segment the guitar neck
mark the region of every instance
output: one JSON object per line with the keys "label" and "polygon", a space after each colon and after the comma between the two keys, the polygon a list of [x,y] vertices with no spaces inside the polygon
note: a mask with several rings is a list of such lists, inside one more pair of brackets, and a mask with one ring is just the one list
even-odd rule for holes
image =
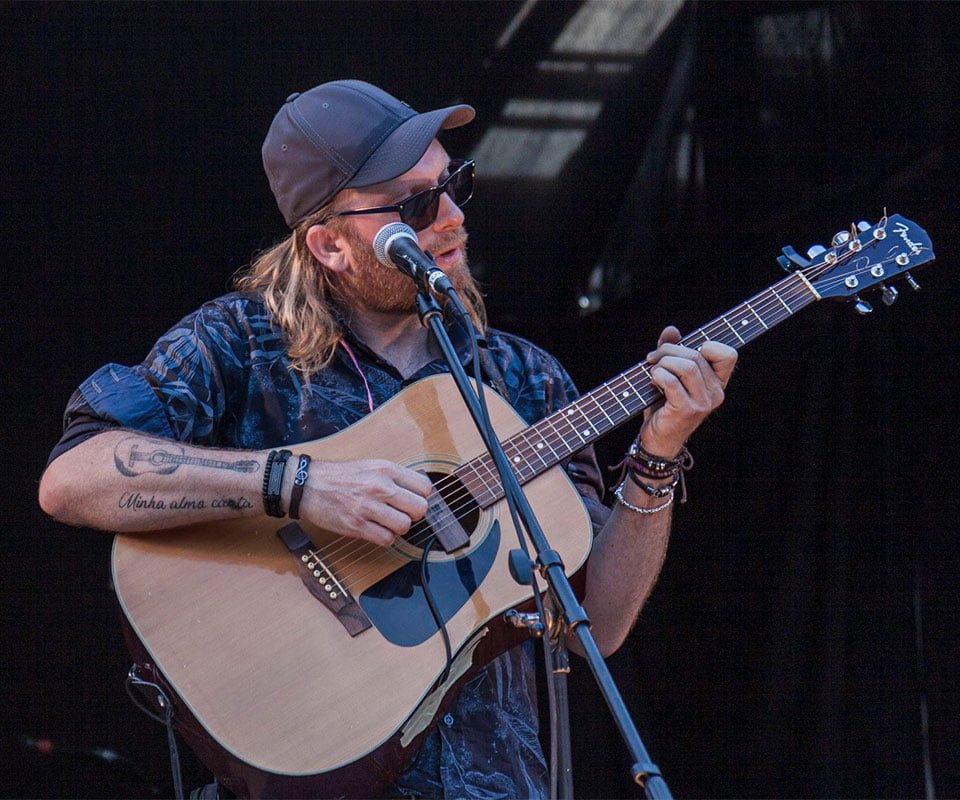
{"label": "guitar neck", "polygon": [[[520,482],[527,482],[641,413],[661,398],[663,393],[653,384],[646,362],[640,362],[599,386],[566,407],[554,413],[501,444]],[[696,349],[710,339],[738,348],[755,339],[820,297],[803,274],[794,273],[681,338],[682,345]],[[492,459],[486,454],[460,466],[455,472],[483,508],[501,499],[504,493]]]}

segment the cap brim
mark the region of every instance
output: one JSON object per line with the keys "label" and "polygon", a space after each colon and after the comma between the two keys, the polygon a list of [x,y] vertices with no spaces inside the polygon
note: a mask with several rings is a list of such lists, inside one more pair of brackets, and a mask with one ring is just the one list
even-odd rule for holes
{"label": "cap brim", "polygon": [[413,167],[421,158],[440,129],[452,129],[469,123],[475,116],[475,111],[470,105],[457,105],[416,115],[407,120],[395,129],[367,160],[345,187],[361,187],[373,185],[398,177]]}

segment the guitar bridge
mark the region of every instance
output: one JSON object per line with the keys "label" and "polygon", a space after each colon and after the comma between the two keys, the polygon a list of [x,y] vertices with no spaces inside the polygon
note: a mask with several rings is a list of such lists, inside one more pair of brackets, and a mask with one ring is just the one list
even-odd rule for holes
{"label": "guitar bridge", "polygon": [[290,522],[277,530],[277,534],[297,560],[299,573],[302,581],[310,593],[334,614],[351,636],[355,636],[372,626],[371,621],[330,568],[325,565],[309,536],[297,522]]}

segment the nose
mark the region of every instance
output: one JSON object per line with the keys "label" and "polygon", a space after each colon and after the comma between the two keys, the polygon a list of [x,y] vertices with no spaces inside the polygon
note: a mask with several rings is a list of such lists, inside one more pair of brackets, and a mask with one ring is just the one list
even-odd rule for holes
{"label": "nose", "polygon": [[432,227],[438,232],[457,228],[464,224],[465,216],[461,208],[456,205],[448,193],[444,192],[440,198],[437,217]]}

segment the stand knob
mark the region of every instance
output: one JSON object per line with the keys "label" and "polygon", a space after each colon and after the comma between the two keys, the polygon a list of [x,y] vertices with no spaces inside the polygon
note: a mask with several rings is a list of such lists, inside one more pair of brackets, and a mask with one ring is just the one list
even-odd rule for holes
{"label": "stand knob", "polygon": [[538,613],[532,613],[520,612],[515,609],[511,609],[504,613],[504,619],[515,627],[528,629],[531,635],[537,638],[543,637],[546,627]]}

